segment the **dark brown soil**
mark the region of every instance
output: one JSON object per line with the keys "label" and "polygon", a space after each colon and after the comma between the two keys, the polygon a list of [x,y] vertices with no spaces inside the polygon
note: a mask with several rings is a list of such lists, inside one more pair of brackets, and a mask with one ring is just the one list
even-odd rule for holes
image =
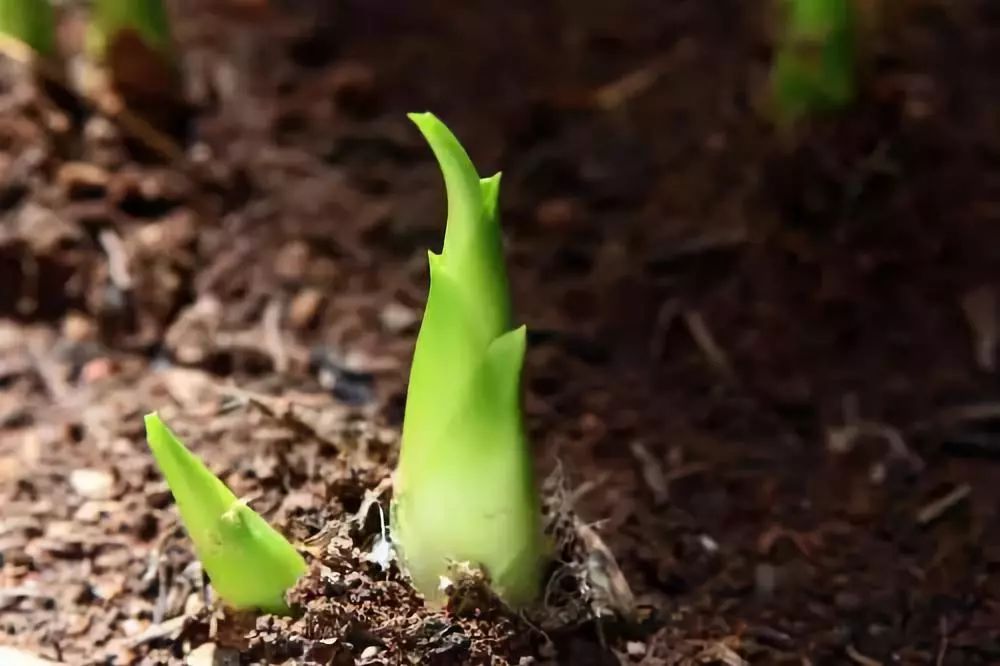
{"label": "dark brown soil", "polygon": [[[754,2],[494,2],[188,2],[175,3],[192,116],[176,162],[125,118],[107,119],[73,94],[32,85],[18,67],[6,67],[0,105],[0,645],[67,664],[206,663],[919,664],[1000,664],[1000,401],[995,368],[1000,267],[1000,14],[990,1],[862,3],[871,19],[863,97],[852,110],[789,136],[775,134],[758,113],[769,51],[767,18]],[[518,313],[531,330],[526,406],[542,475],[560,469],[580,534],[603,542],[635,595],[635,615],[627,618],[512,616],[488,604],[427,611],[399,575],[366,560],[388,498],[408,363],[426,287],[425,251],[440,246],[445,207],[438,169],[404,112],[431,109],[452,126],[483,171],[504,170],[502,205]],[[155,408],[233,487],[301,544],[313,562],[310,574],[294,592],[295,618],[238,616],[207,608],[204,583],[143,439],[141,415]],[[79,18],[68,17],[64,33],[72,43]]]}

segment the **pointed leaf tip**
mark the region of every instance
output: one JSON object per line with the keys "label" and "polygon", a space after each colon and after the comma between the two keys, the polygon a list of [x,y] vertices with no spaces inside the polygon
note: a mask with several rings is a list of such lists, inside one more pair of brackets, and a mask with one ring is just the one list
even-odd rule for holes
{"label": "pointed leaf tip", "polygon": [[159,416],[158,412],[154,411],[144,415],[144,424],[148,432],[150,428],[162,427],[162,421]]}
{"label": "pointed leaf tip", "polygon": [[430,146],[442,172],[447,198],[448,212],[445,235],[443,255],[459,255],[453,258],[461,263],[466,263],[470,246],[474,245],[480,232],[480,220],[482,212],[482,197],[478,175],[471,159],[457,138],[445,124],[431,112],[408,114]]}
{"label": "pointed leaf tip", "polygon": [[498,219],[498,199],[501,175],[497,173],[490,177],[481,179],[467,152],[452,131],[431,112],[408,114],[427,141],[438,163],[444,180],[447,199],[447,220],[442,252],[451,273],[460,280],[468,302],[480,304],[482,309],[480,315],[491,338],[504,332],[510,325],[510,299],[505,268],[503,262],[503,246]]}
{"label": "pointed leaf tip", "polygon": [[212,522],[236,500],[235,496],[208,468],[199,458],[189,451],[154,411],[144,417],[147,433],[147,442],[190,531],[200,533],[209,529]]}
{"label": "pointed leaf tip", "polygon": [[431,118],[436,119],[436,116],[432,113],[428,111],[421,112],[410,112],[406,114],[409,119],[413,122],[419,125],[421,122],[425,122],[426,119]]}
{"label": "pointed leaf tip", "polygon": [[497,221],[499,204],[499,195],[502,173],[498,172],[492,176],[487,178],[480,179],[480,187],[482,198],[483,218],[496,225]]}

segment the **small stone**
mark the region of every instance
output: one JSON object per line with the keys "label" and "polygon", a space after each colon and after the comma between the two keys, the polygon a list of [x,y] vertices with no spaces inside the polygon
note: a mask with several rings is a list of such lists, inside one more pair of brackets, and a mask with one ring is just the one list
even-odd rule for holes
{"label": "small stone", "polygon": [[66,624],[66,634],[70,636],[81,636],[88,630],[92,622],[92,618],[84,614],[71,614]]}
{"label": "small stone", "polygon": [[394,333],[399,333],[404,331],[414,325],[418,320],[418,315],[413,309],[396,302],[390,302],[381,310],[380,315],[381,324],[388,331]]}
{"label": "small stone", "polygon": [[706,534],[701,534],[698,541],[707,554],[716,554],[719,550],[719,543],[713,538]]}
{"label": "small stone", "polygon": [[109,174],[105,169],[92,164],[80,162],[68,162],[61,167],[57,173],[56,179],[58,183],[66,192],[70,199],[81,199],[96,198],[103,195],[109,180]]}
{"label": "small stone", "polygon": [[135,618],[125,618],[120,625],[120,629],[125,636],[129,637],[138,635],[146,628],[147,624]]}
{"label": "small stone", "polygon": [[205,643],[191,651],[184,662],[188,666],[236,666],[239,662],[239,654],[236,650],[219,646],[214,643]]}
{"label": "small stone", "polygon": [[93,115],[86,123],[84,127],[84,134],[86,139],[96,142],[104,142],[117,141],[120,137],[120,133],[116,127],[111,121],[104,117],[99,115]]}
{"label": "small stone", "polygon": [[289,323],[292,327],[300,330],[309,328],[316,323],[317,316],[325,300],[325,295],[319,290],[315,288],[307,288],[300,291],[293,299],[289,307]]}
{"label": "small stone", "polygon": [[160,254],[178,252],[183,252],[197,239],[198,231],[198,221],[191,211],[183,209],[173,212],[159,221],[146,224],[136,231],[135,238],[145,251]]}
{"label": "small stone", "polygon": [[111,498],[113,493],[114,479],[110,473],[104,470],[88,468],[83,468],[72,471],[69,478],[70,485],[76,492],[87,499],[98,500],[105,500]]}
{"label": "small stone", "polygon": [[80,372],[80,382],[85,385],[90,385],[106,379],[112,376],[115,371],[115,363],[110,359],[106,357],[100,357],[91,360],[84,364]]}
{"label": "small stone", "polygon": [[108,577],[110,576],[102,576],[100,580],[92,585],[91,589],[93,596],[97,599],[107,601],[114,599],[120,596],[125,588],[126,581],[124,576]]}
{"label": "small stone", "polygon": [[640,641],[630,641],[626,643],[626,649],[627,653],[630,657],[637,658],[644,656],[646,653],[646,644]]}
{"label": "small stone", "polygon": [[71,312],[63,319],[62,326],[62,334],[66,339],[75,343],[79,343],[91,340],[95,337],[96,330],[93,320],[83,314],[76,312]]}
{"label": "small stone", "polygon": [[95,524],[99,522],[101,518],[117,507],[117,504],[104,501],[94,500],[89,500],[82,503],[74,515],[74,520],[81,522],[79,523]]}

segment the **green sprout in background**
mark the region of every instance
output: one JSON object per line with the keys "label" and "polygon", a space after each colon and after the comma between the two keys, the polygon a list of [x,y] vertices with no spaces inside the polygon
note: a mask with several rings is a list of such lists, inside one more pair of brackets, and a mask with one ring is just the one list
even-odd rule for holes
{"label": "green sprout in background", "polygon": [[55,22],[53,9],[47,0],[0,0],[0,33],[16,40],[31,48],[37,55],[50,56],[55,53]]}
{"label": "green sprout in background", "polygon": [[185,99],[182,73],[171,33],[169,16],[165,0],[93,0],[86,42],[89,67],[83,69],[82,84],[90,96],[102,101],[106,113],[117,116],[131,127],[134,134],[142,137],[143,146],[171,160],[180,158],[174,140],[181,139],[189,129],[190,109]]}
{"label": "green sprout in background", "polygon": [[132,36],[150,52],[158,54],[166,61],[173,63],[174,54],[169,17],[163,0],[95,0],[92,9],[92,15],[88,37],[88,48],[92,54],[100,59],[105,58],[114,48],[117,42],[126,36]]}
{"label": "green sprout in background", "polygon": [[292,545],[260,516],[236,496],[194,455],[178,440],[154,412],[145,417],[148,442],[158,466],[165,477],[175,500],[183,523],[193,541],[196,553],[220,598],[236,609],[258,609],[271,613],[286,614],[289,610],[283,596],[306,570],[305,561]]}
{"label": "green sprout in background", "polygon": [[404,564],[416,588],[433,604],[442,600],[441,577],[451,578],[454,564],[466,562],[485,571],[497,595],[512,607],[528,604],[538,595],[542,561],[538,495],[521,411],[521,375],[526,343],[525,327],[513,328],[498,216],[499,174],[481,180],[466,152],[446,126],[431,113],[409,115],[427,139],[443,173],[449,207],[442,254],[429,253],[430,289],[412,363],[405,412],[401,453],[394,483],[393,534]]}
{"label": "green sprout in background", "polygon": [[781,18],[781,32],[774,56],[771,81],[773,110],[780,124],[788,125],[817,114],[827,113],[843,109],[854,100],[856,93],[857,26],[853,0],[779,0],[783,14]]}

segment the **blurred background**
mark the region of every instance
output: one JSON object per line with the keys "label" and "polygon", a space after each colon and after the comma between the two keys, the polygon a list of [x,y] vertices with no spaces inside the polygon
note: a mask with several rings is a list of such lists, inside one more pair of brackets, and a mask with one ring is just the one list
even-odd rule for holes
{"label": "blurred background", "polygon": [[714,0],[478,3],[453,0],[179,0],[169,4],[178,68],[165,73],[131,49],[114,55],[140,91],[135,104],[96,83],[81,62],[85,9],[63,2],[58,34],[69,80],[33,75],[14,56],[6,59],[0,91],[0,557],[0,641],[67,663],[140,663],[167,636],[135,642],[149,626],[161,626],[189,555],[165,546],[170,511],[142,439],[141,413],[159,408],[232,485],[308,536],[348,511],[391,470],[410,356],[426,292],[426,250],[440,248],[446,206],[439,171],[405,112],[432,110],[454,130],[484,174],[503,170],[501,205],[517,317],[529,327],[526,410],[542,477],[559,467],[584,522],[593,523],[636,598],[641,627],[604,638],[590,624],[558,635],[560,663],[884,663],[991,664],[1000,662],[1000,405],[996,375],[1000,244],[1000,8],[988,0],[855,1],[857,93],[842,109],[776,125],[768,104],[782,15],[767,3]]}

